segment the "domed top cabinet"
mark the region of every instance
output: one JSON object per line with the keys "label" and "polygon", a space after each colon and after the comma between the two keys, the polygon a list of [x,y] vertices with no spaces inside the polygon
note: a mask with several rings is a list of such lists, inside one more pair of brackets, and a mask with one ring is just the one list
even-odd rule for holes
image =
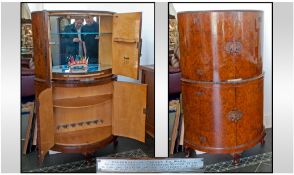
{"label": "domed top cabinet", "polygon": [[186,148],[191,148],[210,153],[238,153],[255,145],[260,141],[262,141],[265,134],[263,124],[263,83],[262,60],[263,12],[259,11],[235,10],[227,11],[211,11],[183,12],[178,14],[178,23],[182,78],[181,79],[182,87],[185,133],[184,139]]}
{"label": "domed top cabinet", "polygon": [[145,142],[146,93],[148,85],[117,81],[117,74],[137,79],[138,75],[139,61],[141,49],[141,12],[131,13],[119,13],[92,11],[39,11],[32,13],[32,24],[34,51],[35,73],[35,82],[38,130],[38,139],[39,155],[41,162],[49,149],[64,152],[80,153],[87,154],[93,152],[115,140],[116,136],[124,136]]}

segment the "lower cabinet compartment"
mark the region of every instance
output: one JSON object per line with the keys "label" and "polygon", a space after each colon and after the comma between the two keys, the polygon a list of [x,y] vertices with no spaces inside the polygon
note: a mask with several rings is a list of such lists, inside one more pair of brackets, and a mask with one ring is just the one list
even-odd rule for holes
{"label": "lower cabinet compartment", "polygon": [[233,153],[245,150],[259,143],[263,138],[265,134],[263,124],[263,78],[261,75],[259,78],[238,83],[225,83],[221,84],[207,83],[198,83],[182,82],[183,105],[185,129],[185,140],[186,146],[202,151],[210,153]]}
{"label": "lower cabinet compartment", "polygon": [[53,116],[55,124],[55,134],[54,138],[55,142],[55,147],[86,147],[90,145],[97,144],[106,140],[112,137],[112,124],[113,86],[112,82],[100,85],[84,87],[57,87],[53,88]]}
{"label": "lower cabinet compartment", "polygon": [[55,128],[57,133],[64,132],[80,130],[91,128],[101,127],[106,126],[111,126],[112,122],[112,99],[108,99],[103,102],[99,103],[98,104],[89,106],[77,108],[72,108],[54,107],[53,111],[55,124]]}

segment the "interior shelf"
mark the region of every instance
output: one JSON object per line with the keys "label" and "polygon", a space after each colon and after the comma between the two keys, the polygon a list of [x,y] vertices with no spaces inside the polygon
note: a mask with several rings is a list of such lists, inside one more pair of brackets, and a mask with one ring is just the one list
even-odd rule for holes
{"label": "interior shelf", "polygon": [[55,99],[53,105],[55,106],[53,107],[68,108],[78,108],[92,106],[106,101],[112,99],[112,94],[104,94],[106,95],[101,95],[85,97],[68,98],[62,99]]}
{"label": "interior shelf", "polygon": [[80,34],[84,35],[82,34],[93,35],[99,35],[112,34],[112,32],[105,32],[101,33],[100,31],[100,33],[96,32],[80,32],[82,33],[74,32],[52,32],[49,34],[54,35],[75,35],[73,34],[77,35]]}
{"label": "interior shelf", "polygon": [[105,139],[111,136],[112,134],[112,127],[110,126],[104,126],[106,127],[89,128],[91,129],[80,130],[68,132],[60,133],[56,133],[55,136],[55,144],[65,146],[79,146],[91,144],[96,143]]}

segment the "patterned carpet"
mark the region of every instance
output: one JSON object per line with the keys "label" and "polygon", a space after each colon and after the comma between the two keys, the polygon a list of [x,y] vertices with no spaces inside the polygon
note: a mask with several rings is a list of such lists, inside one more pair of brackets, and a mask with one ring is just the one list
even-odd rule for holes
{"label": "patterned carpet", "polygon": [[260,165],[267,162],[271,162],[272,160],[272,152],[266,152],[268,153],[264,153],[247,157],[241,158],[240,160],[240,164],[235,166],[235,165],[232,164],[232,160],[230,161],[219,162],[219,163],[209,165],[205,166],[205,168],[204,172],[227,172],[232,170],[250,166],[255,165]]}
{"label": "patterned carpet", "polygon": [[[63,164],[53,166],[45,167],[28,171],[26,172],[33,172],[46,173],[53,172],[58,173],[62,172],[64,173],[75,172],[91,168],[96,168],[96,158],[94,157],[89,160],[88,161],[84,160],[77,161]],[[138,158],[147,157],[147,155],[140,149],[135,149],[137,150],[133,150],[109,155],[106,157],[119,158]]]}
{"label": "patterned carpet", "polygon": [[[268,152],[266,153],[260,154],[252,156],[246,157],[244,157],[240,159],[241,163],[237,165],[236,166],[232,165],[232,160],[230,161],[226,161],[208,165],[207,165],[199,172],[229,172],[233,170],[254,165],[260,165],[264,163],[272,161],[272,152]],[[64,173],[75,172],[91,168],[96,168],[96,158],[93,158],[88,161],[84,160],[82,160],[53,166],[45,167],[28,171],[26,172],[38,172],[42,173],[55,172],[57,173],[62,172]],[[106,157],[119,158],[138,158],[147,157],[147,155],[140,149],[135,149],[137,150],[133,150],[114,154],[108,156]]]}

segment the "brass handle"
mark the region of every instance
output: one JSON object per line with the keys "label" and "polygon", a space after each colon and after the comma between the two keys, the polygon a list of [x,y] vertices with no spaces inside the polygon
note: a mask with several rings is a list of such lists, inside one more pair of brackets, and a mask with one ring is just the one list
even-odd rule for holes
{"label": "brass handle", "polygon": [[229,112],[228,115],[228,119],[233,122],[237,122],[238,121],[242,118],[243,114],[241,111],[237,110],[233,110]]}
{"label": "brass handle", "polygon": [[196,93],[197,96],[201,96],[204,95],[204,92],[199,91],[197,92]]}

